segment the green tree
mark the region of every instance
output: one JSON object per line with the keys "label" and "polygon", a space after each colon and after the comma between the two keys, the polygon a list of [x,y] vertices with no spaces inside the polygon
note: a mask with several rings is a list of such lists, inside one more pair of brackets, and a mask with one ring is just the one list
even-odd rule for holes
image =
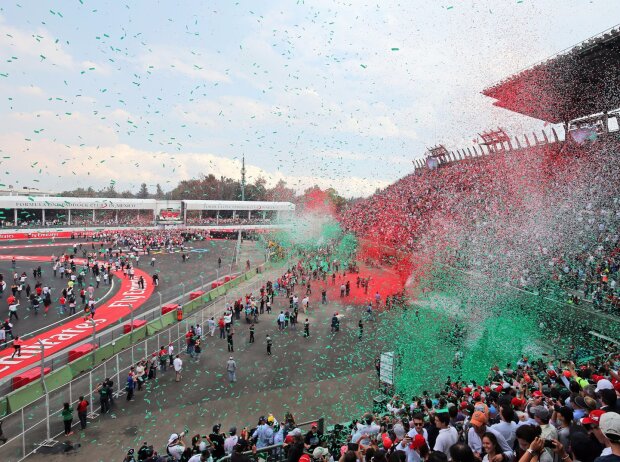
{"label": "green tree", "polygon": [[165,195],[165,194],[159,183],[156,186],[155,200],[156,199],[160,200],[164,199]]}
{"label": "green tree", "polygon": [[140,187],[140,189],[136,195],[137,198],[142,199],[147,199],[149,196],[149,192],[146,183],[142,183]]}

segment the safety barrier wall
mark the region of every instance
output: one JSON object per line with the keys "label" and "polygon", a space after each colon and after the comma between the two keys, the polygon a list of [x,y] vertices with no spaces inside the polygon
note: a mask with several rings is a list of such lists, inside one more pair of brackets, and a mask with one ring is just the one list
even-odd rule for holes
{"label": "safety barrier wall", "polygon": [[[176,312],[169,312],[126,334],[82,357],[44,376],[44,383],[41,379],[20,388],[0,399],[0,417],[5,435],[9,440],[0,447],[0,459],[4,462],[20,461],[43,445],[50,444],[52,436],[62,434],[63,426],[60,412],[65,401],[75,405],[79,396],[84,396],[90,403],[90,417],[97,417],[98,407],[94,403],[99,400],[95,392],[96,386],[106,378],[113,378],[115,395],[124,394],[125,374],[140,360],[159,350],[160,346],[172,343],[177,353],[185,349],[185,334],[191,325],[199,324],[204,327],[208,319],[222,308],[215,308],[221,297],[236,289],[240,292],[234,296],[243,296],[239,285],[248,283],[254,276],[263,272],[267,264],[263,264],[206,293],[199,298],[183,304],[183,320],[178,323]],[[257,290],[261,283],[259,279],[255,287],[244,287],[245,292]]]}

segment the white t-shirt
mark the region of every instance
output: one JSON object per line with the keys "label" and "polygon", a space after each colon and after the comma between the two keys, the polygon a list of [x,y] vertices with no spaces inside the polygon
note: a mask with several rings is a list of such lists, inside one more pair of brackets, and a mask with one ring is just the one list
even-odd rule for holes
{"label": "white t-shirt", "polygon": [[441,451],[450,459],[449,451],[450,447],[458,442],[458,432],[454,427],[450,426],[448,428],[439,430],[439,433],[436,439],[435,445],[433,449],[435,451]]}
{"label": "white t-shirt", "polygon": [[175,358],[173,361],[173,365],[176,372],[177,372],[181,371],[182,367],[182,360],[179,358]]}
{"label": "white t-shirt", "polygon": [[182,455],[185,450],[185,447],[177,444],[178,445],[168,446],[167,450],[174,460],[178,461],[181,460]]}

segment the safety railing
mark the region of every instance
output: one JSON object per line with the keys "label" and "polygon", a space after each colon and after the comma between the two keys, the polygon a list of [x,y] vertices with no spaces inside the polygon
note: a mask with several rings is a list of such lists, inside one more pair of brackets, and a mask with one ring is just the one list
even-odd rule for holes
{"label": "safety railing", "polygon": [[[2,426],[7,442],[0,447],[0,459],[4,462],[19,462],[42,447],[57,444],[56,438],[63,434],[64,426],[61,416],[63,403],[68,402],[75,408],[79,397],[84,396],[89,402],[89,418],[96,418],[100,411],[99,400],[95,393],[96,387],[106,379],[113,380],[114,397],[125,393],[125,379],[130,368],[139,361],[148,357],[165,345],[174,344],[176,354],[185,350],[185,334],[191,326],[202,325],[204,338],[208,319],[223,310],[222,295],[241,297],[250,292],[257,292],[263,280],[252,280],[253,276],[264,273],[269,264],[263,264],[210,292],[214,295],[206,304],[201,297],[184,305],[185,313],[181,322],[176,322],[176,313],[172,312],[99,348],[92,353],[77,360],[36,382],[28,385],[29,393],[20,393],[21,389],[6,398],[11,412],[2,419]],[[0,408],[0,416],[7,411]],[[79,425],[79,421],[74,418],[74,425]],[[171,323],[165,318],[169,315]]]}

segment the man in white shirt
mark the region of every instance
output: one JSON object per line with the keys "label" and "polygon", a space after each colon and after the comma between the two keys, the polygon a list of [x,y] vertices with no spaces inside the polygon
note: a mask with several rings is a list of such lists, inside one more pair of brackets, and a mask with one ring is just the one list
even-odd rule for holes
{"label": "man in white shirt", "polygon": [[[371,413],[366,413],[363,417],[361,422],[358,422],[356,426],[356,430],[353,434],[351,442],[365,445],[369,445],[370,443],[369,437],[373,436],[378,434],[380,430],[380,426],[374,422],[374,417]],[[367,434],[368,437],[361,438]]]}
{"label": "man in white shirt", "polygon": [[224,445],[224,449],[227,455],[232,454],[234,446],[236,445],[239,439],[239,438],[236,434],[237,429],[235,428],[237,427],[232,427],[229,431],[229,435],[225,440]]}
{"label": "man in white shirt", "polygon": [[176,461],[180,460],[182,455],[185,450],[184,444],[182,440],[183,436],[179,436],[178,434],[174,433],[169,436],[168,444],[166,449],[168,454]]}
{"label": "man in white shirt", "polygon": [[415,437],[415,435],[422,435],[427,442],[428,440],[428,433],[424,425],[424,418],[423,414],[416,414],[413,416],[411,429],[409,430],[408,435],[413,440]]}
{"label": "man in white shirt", "polygon": [[503,435],[497,430],[487,426],[488,419],[484,413],[485,412],[477,411],[472,414],[470,421],[471,426],[468,433],[468,444],[477,459],[481,459],[482,449],[482,437],[486,432],[490,432],[494,434],[503,453],[506,457],[505,461],[511,461],[515,455]]}
{"label": "man in white shirt", "polygon": [[456,429],[450,425],[450,415],[446,412],[435,414],[435,424],[439,431],[433,450],[439,452],[443,452],[450,460],[450,452],[449,454],[450,447],[458,442],[458,433]]}
{"label": "man in white shirt", "polygon": [[183,363],[178,354],[177,354],[174,360],[173,361],[173,365],[176,375],[176,382],[179,382],[181,378],[182,367]]}

